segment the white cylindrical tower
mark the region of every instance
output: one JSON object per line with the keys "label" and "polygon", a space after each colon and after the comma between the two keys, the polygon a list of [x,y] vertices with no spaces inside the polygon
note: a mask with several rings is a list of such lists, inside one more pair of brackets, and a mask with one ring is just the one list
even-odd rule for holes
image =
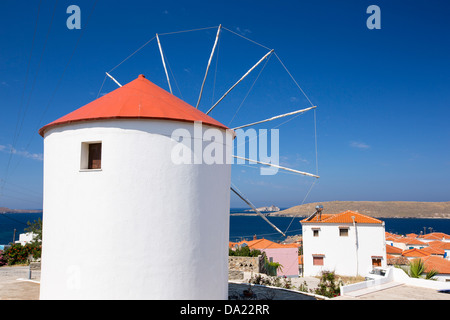
{"label": "white cylindrical tower", "polygon": [[44,197],[42,267],[40,299],[228,299],[228,286],[229,205],[231,165],[226,163],[226,156],[231,153],[232,132],[220,123],[148,81],[142,75],[137,79],[42,128],[39,133],[44,137]]}

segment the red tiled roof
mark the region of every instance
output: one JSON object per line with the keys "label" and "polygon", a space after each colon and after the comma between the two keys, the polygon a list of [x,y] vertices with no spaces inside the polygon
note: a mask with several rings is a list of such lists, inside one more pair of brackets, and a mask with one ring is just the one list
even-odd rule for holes
{"label": "red tiled roof", "polygon": [[428,246],[421,249],[422,250],[429,253],[433,255],[444,255],[445,253],[446,252],[442,249],[437,247],[432,247]]}
{"label": "red tiled roof", "polygon": [[386,253],[393,254],[401,255],[401,254],[403,250],[397,247],[389,245],[386,245]]}
{"label": "red tiled roof", "polygon": [[428,272],[433,269],[438,271],[439,274],[450,274],[450,261],[441,257],[437,256],[431,256],[427,257],[421,258],[423,261],[425,265],[425,272]]}
{"label": "red tiled roof", "polygon": [[406,238],[405,244],[417,245],[421,245],[428,246],[428,244],[417,239],[413,238]]}
{"label": "red tiled roof", "polygon": [[367,224],[381,224],[384,222],[382,221],[354,211],[347,210],[347,211],[341,213],[335,214],[323,214],[312,217],[312,219],[307,218],[301,221],[301,223],[347,223],[345,224],[353,223],[352,217],[354,217],[356,223]]}
{"label": "red tiled roof", "polygon": [[399,243],[403,243],[407,245],[419,245],[428,246],[428,244],[419,240],[414,238],[404,237],[403,238],[399,238],[393,239],[391,241]]}
{"label": "red tiled roof", "polygon": [[123,86],[64,116],[46,125],[39,130],[39,135],[44,136],[45,130],[53,126],[83,121],[101,120],[110,119],[161,119],[188,122],[200,121],[204,124],[226,129],[227,127],[204,113],[149,81],[142,74],[138,78]]}
{"label": "red tiled roof", "polygon": [[402,252],[402,256],[409,257],[422,257],[428,256],[432,255],[428,252],[421,250],[423,249],[412,248],[414,249],[405,250]]}
{"label": "red tiled roof", "polygon": [[421,238],[427,240],[440,240],[445,239],[450,240],[450,235],[440,232],[434,232],[432,233],[431,233],[419,236],[419,238]]}
{"label": "red tiled roof", "polygon": [[290,243],[292,244],[286,244],[276,243],[272,241],[265,239],[257,239],[248,241],[244,240],[234,244],[241,245],[245,243],[251,249],[263,250],[264,249],[285,248],[299,248],[298,244]]}
{"label": "red tiled roof", "polygon": [[446,242],[438,240],[433,241],[429,242],[428,243],[429,247],[430,246],[439,248],[445,250],[450,250],[450,242]]}
{"label": "red tiled roof", "polygon": [[408,233],[410,234],[406,234],[406,237],[412,238],[416,238],[418,235],[414,233]]}

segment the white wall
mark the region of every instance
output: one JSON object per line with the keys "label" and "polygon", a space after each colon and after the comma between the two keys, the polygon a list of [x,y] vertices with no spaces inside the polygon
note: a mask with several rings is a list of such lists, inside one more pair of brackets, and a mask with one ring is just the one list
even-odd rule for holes
{"label": "white wall", "polygon": [[[315,223],[302,223],[304,271],[304,276],[314,276],[318,275],[323,271],[333,271],[338,275],[353,276],[365,274],[372,269],[372,256],[382,256],[382,267],[386,266],[385,232],[384,225],[378,224],[357,224],[356,228],[357,232],[358,246],[356,250],[355,237],[355,229],[352,224],[348,224],[349,229],[347,238],[339,236],[339,227],[346,224]],[[324,254],[324,266],[313,266],[313,254]],[[313,228],[320,228],[319,237],[313,237]]]}
{"label": "white wall", "polygon": [[[171,137],[172,130],[183,127],[193,134],[193,123],[155,120],[112,120],[110,121],[86,122],[52,128],[46,132],[44,140],[44,197],[42,266],[40,299],[226,299],[228,291],[229,200],[231,167],[225,164],[208,164],[176,165],[171,160],[171,150],[177,144]],[[102,169],[95,171],[80,170],[82,142],[102,141]],[[222,149],[231,149],[231,145],[217,144]]]}
{"label": "white wall", "polygon": [[19,243],[24,246],[26,244],[32,242],[34,238],[36,235],[34,233],[30,232],[26,233],[23,233],[19,235],[19,240],[17,241],[15,241],[15,243]]}
{"label": "white wall", "polygon": [[393,267],[389,267],[385,269],[386,273],[385,276],[369,275],[366,276],[370,277],[374,279],[353,284],[341,286],[340,291],[342,296],[348,295],[352,292],[368,288],[372,288],[375,290],[379,289],[383,289],[382,285],[390,283],[401,283],[407,285],[413,286],[433,289],[437,290],[450,289],[450,282],[444,282],[444,279],[439,279],[438,281],[428,280],[420,278],[411,278],[401,269]]}

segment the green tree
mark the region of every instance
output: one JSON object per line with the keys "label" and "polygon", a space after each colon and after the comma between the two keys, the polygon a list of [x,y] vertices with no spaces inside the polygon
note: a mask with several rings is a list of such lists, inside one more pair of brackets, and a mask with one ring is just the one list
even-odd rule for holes
{"label": "green tree", "polygon": [[26,232],[32,232],[34,235],[33,241],[31,242],[38,242],[42,241],[42,221],[39,217],[38,219],[32,222],[28,221],[27,223],[28,227],[23,230]]}
{"label": "green tree", "polygon": [[235,250],[229,249],[229,256],[239,256],[252,257],[256,257],[262,254],[261,250],[251,249],[247,246],[243,246],[239,248],[238,248]]}

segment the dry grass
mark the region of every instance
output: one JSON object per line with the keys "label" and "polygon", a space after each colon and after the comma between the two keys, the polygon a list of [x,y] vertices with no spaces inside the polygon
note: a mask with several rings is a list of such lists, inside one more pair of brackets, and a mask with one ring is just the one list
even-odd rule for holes
{"label": "dry grass", "polygon": [[357,283],[365,281],[365,277],[359,276],[342,276],[336,275],[336,278],[344,283],[344,285],[348,285],[350,284]]}

